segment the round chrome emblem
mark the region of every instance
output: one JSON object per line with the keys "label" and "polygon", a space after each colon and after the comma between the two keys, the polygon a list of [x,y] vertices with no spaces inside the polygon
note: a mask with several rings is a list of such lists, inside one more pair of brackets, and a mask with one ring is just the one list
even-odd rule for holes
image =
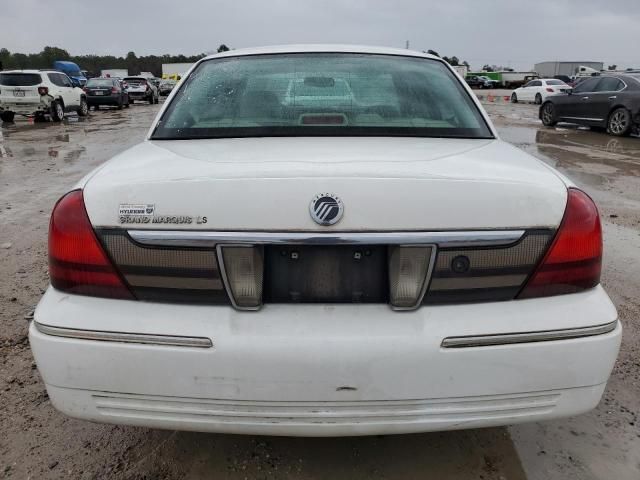
{"label": "round chrome emblem", "polygon": [[313,198],[310,204],[309,208],[311,216],[316,223],[327,226],[337,223],[341,218],[343,214],[344,208],[342,201],[336,195],[328,193],[320,193]]}

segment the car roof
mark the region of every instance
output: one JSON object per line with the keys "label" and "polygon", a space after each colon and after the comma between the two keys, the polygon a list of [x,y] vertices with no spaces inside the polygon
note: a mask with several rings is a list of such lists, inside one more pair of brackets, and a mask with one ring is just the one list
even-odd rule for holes
{"label": "car roof", "polygon": [[[6,74],[7,73],[21,73],[34,74],[38,74],[42,73],[42,70],[30,69],[27,69],[23,70],[4,70],[0,71],[0,73]],[[51,71],[55,71],[57,70],[53,70]]]}
{"label": "car roof", "polygon": [[270,46],[232,50],[207,56],[204,60],[215,58],[272,54],[301,53],[352,53],[377,54],[407,56],[433,59],[443,61],[438,57],[422,52],[405,49],[356,45],[316,44],[301,44],[297,45],[286,45]]}

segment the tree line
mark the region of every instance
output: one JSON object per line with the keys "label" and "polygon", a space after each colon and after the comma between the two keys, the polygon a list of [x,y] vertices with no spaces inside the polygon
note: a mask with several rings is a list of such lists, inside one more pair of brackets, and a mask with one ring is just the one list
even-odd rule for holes
{"label": "tree line", "polygon": [[[83,70],[87,70],[92,76],[98,76],[103,69],[127,69],[130,75],[136,75],[142,72],[150,72],[159,77],[162,75],[162,63],[193,63],[204,57],[205,53],[190,56],[165,54],[159,55],[137,56],[132,50],[124,58],[110,55],[70,55],[68,51],[57,47],[46,46],[41,52],[28,54],[12,52],[5,48],[0,48],[0,69],[43,69],[52,68],[54,60],[64,60],[74,62]],[[227,46],[223,44],[218,48],[218,52],[230,50]]]}
{"label": "tree line", "polygon": [[[41,69],[52,68],[54,61],[59,60],[71,61],[79,65],[82,70],[87,70],[91,76],[98,76],[103,69],[127,69],[130,75],[136,75],[142,72],[150,72],[159,78],[162,73],[162,64],[171,63],[194,63],[207,55],[203,53],[189,56],[164,54],[160,55],[137,56],[132,50],[124,57],[119,57],[111,55],[70,55],[67,50],[56,47],[46,46],[41,52],[28,54],[11,52],[5,48],[0,48],[0,69]],[[453,66],[462,65],[470,66],[468,62],[460,60],[457,56],[441,56],[446,61]],[[217,48],[218,53],[230,50],[224,43]],[[497,69],[489,66],[485,66],[484,70],[491,71]],[[433,49],[426,52],[440,57]]]}

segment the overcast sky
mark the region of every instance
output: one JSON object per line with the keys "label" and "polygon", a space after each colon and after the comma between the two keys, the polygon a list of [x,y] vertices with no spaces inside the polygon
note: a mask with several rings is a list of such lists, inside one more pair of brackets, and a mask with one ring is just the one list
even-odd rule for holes
{"label": "overcast sky", "polygon": [[404,47],[407,39],[414,50],[434,49],[442,55],[455,55],[470,62],[473,68],[488,63],[529,70],[536,62],[548,60],[594,60],[625,67],[640,67],[640,15],[639,0],[377,0],[127,0],[0,0],[0,46],[15,52],[38,52],[46,45],[62,47],[73,54],[112,54],[123,57],[129,50],[139,54],[193,54],[215,50],[221,42],[233,48],[292,43],[344,43]]}

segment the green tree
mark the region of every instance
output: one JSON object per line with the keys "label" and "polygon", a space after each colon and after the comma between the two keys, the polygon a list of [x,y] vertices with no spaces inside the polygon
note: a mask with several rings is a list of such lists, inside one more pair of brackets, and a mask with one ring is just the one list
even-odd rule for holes
{"label": "green tree", "polygon": [[36,59],[36,61],[40,62],[40,66],[43,68],[50,68],[53,66],[53,62],[59,60],[70,60],[70,55],[66,50],[56,47],[46,46],[43,50],[39,55],[40,58]]}
{"label": "green tree", "polygon": [[222,44],[218,47],[217,51],[218,53],[225,52],[230,50],[229,47],[226,46],[226,44]]}
{"label": "green tree", "polygon": [[127,69],[131,75],[138,74],[142,71],[149,71],[157,76],[161,76],[163,63],[193,63],[204,57],[204,54],[200,54],[188,56],[182,55],[163,55],[159,56],[153,55],[139,57],[132,51],[127,53],[126,57],[117,57],[113,55],[86,55],[78,56],[70,55],[67,51],[54,46],[47,46],[41,52],[28,54],[18,53],[12,53],[5,48],[0,49],[0,60],[4,69],[25,68],[51,68],[54,60],[69,60],[79,65],[81,69],[89,71],[92,76],[100,75],[101,70],[114,68],[119,69]]}

